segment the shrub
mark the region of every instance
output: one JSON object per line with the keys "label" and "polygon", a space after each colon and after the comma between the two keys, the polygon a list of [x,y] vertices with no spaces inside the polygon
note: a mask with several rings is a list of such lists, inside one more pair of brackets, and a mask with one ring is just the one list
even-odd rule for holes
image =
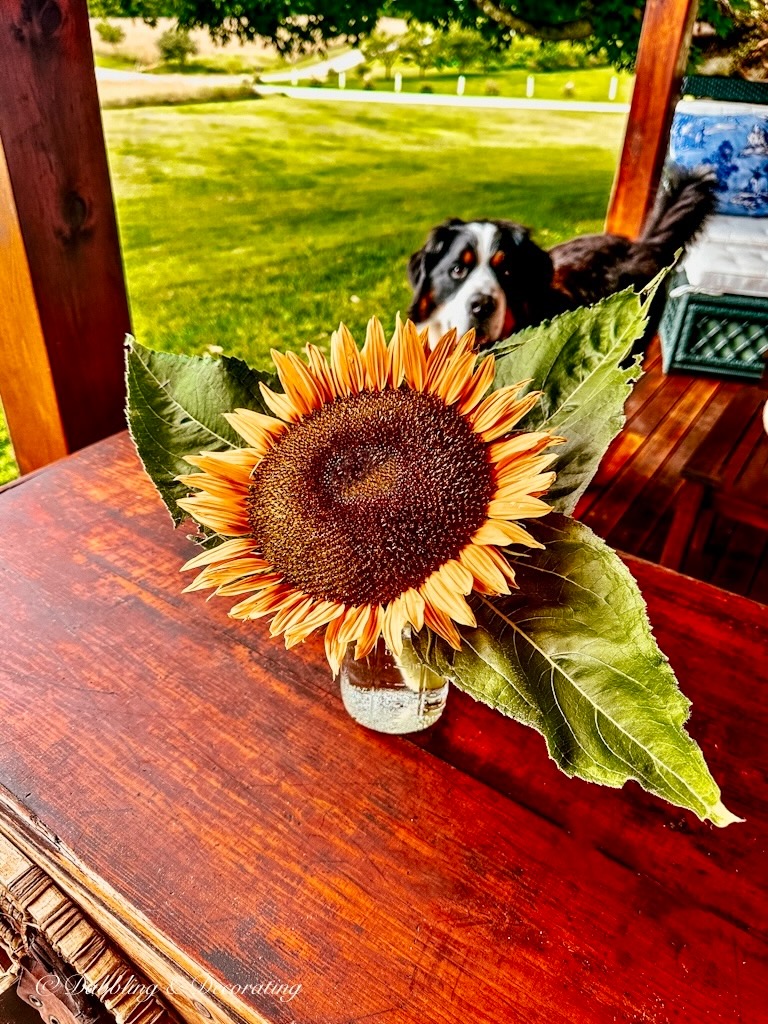
{"label": "shrub", "polygon": [[420,93],[433,93],[434,91],[433,87],[428,83],[422,83],[419,89]]}
{"label": "shrub", "polygon": [[500,96],[500,89],[498,85],[495,81],[491,80],[487,80],[484,85],[484,94],[488,96]]}
{"label": "shrub", "polygon": [[188,31],[180,28],[170,28],[159,37],[157,44],[163,62],[167,64],[184,65],[190,56],[195,55],[198,51],[197,44],[192,40]]}
{"label": "shrub", "polygon": [[96,23],[95,29],[100,38],[103,43],[115,46],[119,45],[125,38],[125,31],[121,26],[113,24],[105,20]]}

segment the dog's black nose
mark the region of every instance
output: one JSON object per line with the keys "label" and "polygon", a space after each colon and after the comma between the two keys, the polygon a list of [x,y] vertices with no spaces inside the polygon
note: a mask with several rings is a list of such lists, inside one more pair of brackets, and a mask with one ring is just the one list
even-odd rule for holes
{"label": "dog's black nose", "polygon": [[473,298],[470,305],[471,313],[479,320],[484,320],[489,318],[496,310],[496,301],[491,295],[478,295]]}

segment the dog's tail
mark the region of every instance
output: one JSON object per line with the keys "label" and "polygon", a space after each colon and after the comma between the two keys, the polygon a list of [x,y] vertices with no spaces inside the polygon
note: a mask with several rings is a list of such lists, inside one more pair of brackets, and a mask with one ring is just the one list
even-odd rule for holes
{"label": "dog's tail", "polygon": [[693,239],[716,208],[716,176],[708,168],[685,169],[671,163],[665,170],[665,175],[656,197],[655,205],[645,224],[639,241],[653,249],[658,256],[661,266],[672,262],[675,253]]}

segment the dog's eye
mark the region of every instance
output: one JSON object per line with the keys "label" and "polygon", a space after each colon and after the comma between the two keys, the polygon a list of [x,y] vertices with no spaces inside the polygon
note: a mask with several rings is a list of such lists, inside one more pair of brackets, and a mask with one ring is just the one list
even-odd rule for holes
{"label": "dog's eye", "polygon": [[449,272],[451,277],[456,280],[460,280],[466,277],[469,268],[463,263],[456,263],[451,267]]}

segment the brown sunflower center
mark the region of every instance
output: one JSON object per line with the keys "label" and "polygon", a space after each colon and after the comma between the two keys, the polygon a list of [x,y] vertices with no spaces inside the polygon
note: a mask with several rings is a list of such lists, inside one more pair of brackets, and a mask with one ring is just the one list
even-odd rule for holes
{"label": "brown sunflower center", "polygon": [[337,399],[289,429],[255,470],[246,504],[253,535],[264,555],[292,584],[312,597],[354,605],[386,603],[410,587],[417,587],[447,560],[457,556],[483,522],[494,485],[485,446],[462,417],[434,396],[403,389],[368,392]]}

